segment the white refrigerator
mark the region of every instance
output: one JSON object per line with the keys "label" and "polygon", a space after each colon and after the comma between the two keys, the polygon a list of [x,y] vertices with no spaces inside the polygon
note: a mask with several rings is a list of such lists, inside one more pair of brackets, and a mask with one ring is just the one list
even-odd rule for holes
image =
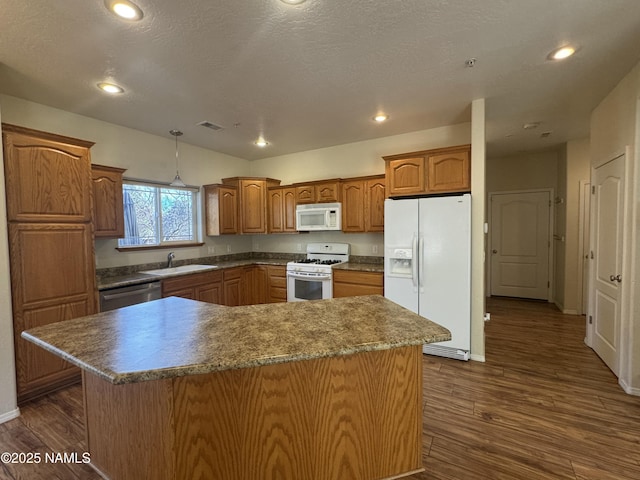
{"label": "white refrigerator", "polygon": [[385,252],[384,285],[385,297],[449,329],[453,340],[424,345],[424,353],[468,361],[470,352],[471,296],[470,254],[471,248],[471,194],[462,195],[408,199],[385,199],[385,219],[384,240]]}

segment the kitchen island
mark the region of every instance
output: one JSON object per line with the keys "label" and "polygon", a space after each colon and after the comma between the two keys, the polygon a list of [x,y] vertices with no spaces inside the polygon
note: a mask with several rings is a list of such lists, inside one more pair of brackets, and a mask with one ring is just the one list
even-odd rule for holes
{"label": "kitchen island", "polygon": [[349,478],[365,480],[395,478],[421,471],[422,403],[422,344],[449,340],[449,331],[377,295],[316,301],[229,307],[172,297],[28,330],[22,336],[83,369],[87,442],[92,466],[106,478],[119,479],[318,479]]}

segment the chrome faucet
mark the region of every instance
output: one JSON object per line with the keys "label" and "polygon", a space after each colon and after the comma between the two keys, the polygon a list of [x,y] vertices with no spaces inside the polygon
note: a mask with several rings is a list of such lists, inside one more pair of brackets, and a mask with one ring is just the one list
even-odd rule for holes
{"label": "chrome faucet", "polygon": [[175,256],[174,252],[170,252],[167,257],[168,261],[167,262],[167,267],[165,268],[172,268],[173,265],[172,265],[174,258],[175,260]]}

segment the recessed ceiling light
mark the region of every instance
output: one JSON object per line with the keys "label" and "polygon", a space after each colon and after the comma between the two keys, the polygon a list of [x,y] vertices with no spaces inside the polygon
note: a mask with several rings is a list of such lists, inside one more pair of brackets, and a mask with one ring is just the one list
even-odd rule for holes
{"label": "recessed ceiling light", "polygon": [[124,20],[137,21],[141,20],[143,17],[143,12],[138,6],[131,2],[127,0],[105,0],[104,2],[106,7],[113,13]]}
{"label": "recessed ceiling light", "polygon": [[291,5],[297,5],[305,2],[307,0],[280,0],[284,3]]}
{"label": "recessed ceiling light", "polygon": [[268,144],[268,142],[261,136],[254,142],[257,146],[262,148],[267,146]]}
{"label": "recessed ceiling light", "polygon": [[388,115],[384,114],[379,114],[375,116],[374,115],[373,120],[379,123],[381,123],[385,121],[389,118]]}
{"label": "recessed ceiling light", "polygon": [[547,58],[551,60],[561,60],[567,58],[571,56],[576,52],[576,48],[571,46],[564,46],[553,51],[549,54]]}
{"label": "recessed ceiling light", "polygon": [[99,88],[105,92],[112,94],[119,94],[124,92],[123,88],[115,84],[106,82],[102,82],[97,84],[98,88]]}

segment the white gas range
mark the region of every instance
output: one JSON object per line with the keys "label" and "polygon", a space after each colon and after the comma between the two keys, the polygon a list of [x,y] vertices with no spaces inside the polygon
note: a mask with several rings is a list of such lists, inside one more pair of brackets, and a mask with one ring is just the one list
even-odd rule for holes
{"label": "white gas range", "polygon": [[350,245],[345,243],[308,243],[307,248],[307,259],[287,263],[287,301],[302,301],[332,298],[333,294],[332,287],[332,265],[349,262]]}

